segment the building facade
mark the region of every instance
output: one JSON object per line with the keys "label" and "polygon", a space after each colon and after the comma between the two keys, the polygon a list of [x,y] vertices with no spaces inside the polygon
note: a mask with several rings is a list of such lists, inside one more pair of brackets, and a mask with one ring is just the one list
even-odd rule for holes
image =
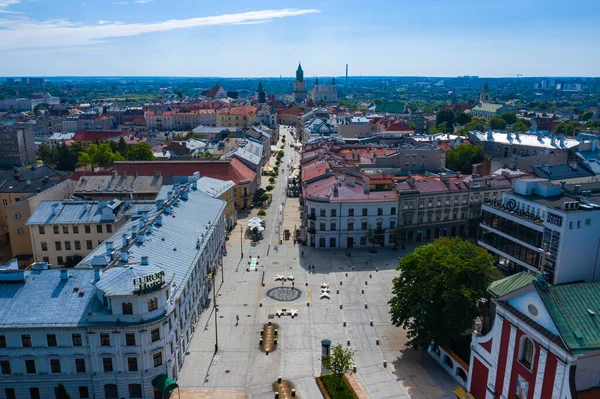
{"label": "building facade", "polygon": [[318,78],[316,78],[314,87],[310,90],[310,98],[314,104],[324,103],[329,104],[336,104],[338,99],[337,94],[337,90],[335,82],[335,78],[332,78],[331,85],[323,84],[319,84]]}
{"label": "building facade", "polygon": [[156,202],[153,209],[126,223],[102,246],[90,254],[74,269],[55,270],[44,263],[33,265],[32,270],[0,270],[0,343],[0,359],[3,374],[0,380],[0,391],[6,398],[52,398],[58,382],[62,382],[72,397],[118,399],[164,397],[177,387],[175,380],[181,368],[200,314],[206,307],[210,289],[208,274],[213,273],[222,263],[222,248],[225,242],[225,228],[222,214],[225,204],[198,191],[193,183],[174,188],[165,201]]}
{"label": "building facade", "polygon": [[33,130],[31,126],[15,128],[9,128],[0,126],[0,167],[20,166],[29,163],[35,162],[36,158],[36,154]]}
{"label": "building facade", "polygon": [[216,127],[247,127],[253,125],[256,121],[256,108],[252,106],[239,106],[236,107],[221,109],[217,111],[217,116]]}

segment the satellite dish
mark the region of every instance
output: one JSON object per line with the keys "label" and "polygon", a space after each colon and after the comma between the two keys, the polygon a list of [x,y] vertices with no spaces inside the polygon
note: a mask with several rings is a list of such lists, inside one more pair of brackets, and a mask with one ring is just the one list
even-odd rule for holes
{"label": "satellite dish", "polygon": [[510,199],[507,203],[506,206],[508,210],[513,211],[517,208],[517,204],[515,200],[514,199]]}

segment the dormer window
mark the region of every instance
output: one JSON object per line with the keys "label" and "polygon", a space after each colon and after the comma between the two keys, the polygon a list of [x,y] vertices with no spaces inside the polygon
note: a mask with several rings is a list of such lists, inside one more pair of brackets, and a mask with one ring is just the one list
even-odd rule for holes
{"label": "dormer window", "polygon": [[122,303],[122,313],[125,314],[133,314],[133,308],[132,303]]}
{"label": "dormer window", "polygon": [[158,302],[157,298],[153,298],[148,301],[148,311],[152,311],[158,309]]}

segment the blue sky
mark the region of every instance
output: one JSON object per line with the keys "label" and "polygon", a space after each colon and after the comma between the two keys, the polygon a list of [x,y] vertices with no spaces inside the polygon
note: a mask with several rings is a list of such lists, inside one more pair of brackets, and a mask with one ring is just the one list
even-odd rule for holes
{"label": "blue sky", "polygon": [[0,76],[114,75],[131,76],[292,76],[300,59],[307,76],[341,76],[348,62],[351,75],[390,75],[455,76],[459,75],[504,76],[519,74],[526,76],[600,76],[600,1],[596,0],[436,0],[323,0],[317,1],[221,0],[0,0]]}

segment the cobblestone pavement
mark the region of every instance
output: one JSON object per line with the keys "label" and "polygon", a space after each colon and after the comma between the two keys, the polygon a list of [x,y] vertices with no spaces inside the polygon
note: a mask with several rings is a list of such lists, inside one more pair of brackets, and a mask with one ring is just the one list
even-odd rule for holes
{"label": "cobblestone pavement", "polygon": [[[218,350],[215,354],[215,312],[209,309],[202,314],[187,352],[185,362],[178,378],[182,398],[240,398],[244,390],[249,398],[273,398],[272,383],[280,376],[294,384],[299,398],[317,398],[322,397],[313,378],[320,373],[321,339],[330,339],[333,344],[340,343],[354,350],[358,379],[371,398],[451,399],[458,384],[425,354],[405,348],[405,335],[402,330],[391,325],[387,303],[390,297],[397,259],[412,250],[380,249],[375,255],[366,250],[353,250],[350,258],[343,250],[305,248],[284,240],[281,246],[274,227],[289,228],[300,224],[297,199],[286,199],[283,193],[284,177],[278,176],[273,193],[274,198],[265,218],[267,225],[263,240],[255,246],[243,240],[243,258],[241,258],[239,226],[229,239],[224,265],[224,283],[219,272],[217,279],[217,311]],[[301,298],[291,303],[278,302],[265,296],[266,290],[283,284],[274,280],[277,274],[295,275],[295,288],[302,290]],[[270,320],[279,325],[277,350],[267,355],[259,349],[260,330]],[[280,308],[298,309],[298,317],[269,318]],[[319,299],[320,283],[329,283],[331,290],[331,299]],[[246,269],[250,256],[260,256],[258,270],[249,273]],[[286,147],[286,159],[294,150]],[[307,270],[311,264],[315,265],[314,273]],[[285,203],[281,214],[278,207]],[[387,360],[387,368],[383,367],[383,360]],[[236,314],[241,319],[236,324]],[[238,222],[244,226],[245,219]],[[299,159],[292,155],[293,162]]]}

